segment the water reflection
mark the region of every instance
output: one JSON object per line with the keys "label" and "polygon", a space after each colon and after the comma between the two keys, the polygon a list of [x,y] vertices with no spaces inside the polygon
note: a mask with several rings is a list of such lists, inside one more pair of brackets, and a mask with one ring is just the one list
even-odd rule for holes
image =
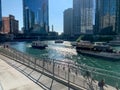
{"label": "water reflection", "polygon": [[54,41],[46,41],[44,42],[48,44],[48,46],[45,50],[33,49],[31,46],[31,42],[22,42],[10,43],[12,47],[13,47],[25,53],[28,53],[36,57],[43,58],[50,58],[58,60],[68,61],[72,62],[71,61],[79,63],[83,65],[86,65],[98,68],[109,70],[117,72],[120,72],[120,61],[116,62],[112,62],[105,60],[97,58],[89,57],[78,54],[77,53],[75,49],[75,48],[70,45],[70,42],[66,41],[64,43],[60,44],[55,44]]}

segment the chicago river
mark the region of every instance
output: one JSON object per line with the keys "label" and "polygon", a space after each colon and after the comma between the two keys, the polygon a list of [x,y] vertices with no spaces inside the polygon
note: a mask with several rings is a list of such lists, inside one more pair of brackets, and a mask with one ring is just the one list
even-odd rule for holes
{"label": "chicago river", "polygon": [[[31,42],[14,42],[10,43],[11,46],[16,49],[20,51],[31,55],[35,57],[44,58],[49,58],[57,60],[67,61],[69,62],[73,62],[77,63],[76,62],[80,64],[89,66],[93,67],[107,70],[112,71],[118,73],[120,72],[120,61],[114,62],[110,62],[112,61],[96,58],[90,57],[81,55],[77,53],[75,47],[71,46],[70,42],[71,43],[72,42],[66,41],[64,43],[60,44],[55,44],[54,41],[45,41],[46,44],[48,44],[48,47],[45,49],[44,50],[34,49],[31,47]],[[120,50],[120,47],[114,47],[118,50]]]}

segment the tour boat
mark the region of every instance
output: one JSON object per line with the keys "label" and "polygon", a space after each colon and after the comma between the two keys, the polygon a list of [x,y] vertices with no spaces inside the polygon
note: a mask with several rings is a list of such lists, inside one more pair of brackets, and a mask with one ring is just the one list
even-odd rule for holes
{"label": "tour boat", "polygon": [[76,46],[77,44],[77,42],[71,42],[72,47],[73,46]]}
{"label": "tour boat", "polygon": [[33,49],[34,48],[40,49],[44,49],[49,45],[42,43],[44,42],[38,41],[33,41],[32,44]]}
{"label": "tour boat", "polygon": [[63,43],[65,41],[61,40],[55,40],[55,43]]}
{"label": "tour boat", "polygon": [[110,41],[108,44],[112,46],[120,46],[120,40],[116,40],[114,41]]}
{"label": "tour boat", "polygon": [[81,54],[94,57],[107,59],[113,61],[115,61],[120,60],[120,52],[113,49],[111,46],[107,45],[96,45],[89,42],[79,42],[76,47],[76,51]]}

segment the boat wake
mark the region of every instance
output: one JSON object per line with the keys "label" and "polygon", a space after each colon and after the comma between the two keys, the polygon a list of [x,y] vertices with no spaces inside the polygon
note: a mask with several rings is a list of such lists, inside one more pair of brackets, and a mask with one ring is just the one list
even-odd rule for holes
{"label": "boat wake", "polygon": [[28,48],[32,47],[29,43],[28,45],[25,46],[28,47],[30,47]]}

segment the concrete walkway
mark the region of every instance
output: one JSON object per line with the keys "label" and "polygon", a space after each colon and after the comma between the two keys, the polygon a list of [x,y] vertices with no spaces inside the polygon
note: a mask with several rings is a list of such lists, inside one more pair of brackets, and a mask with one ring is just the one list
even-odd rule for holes
{"label": "concrete walkway", "polygon": [[43,89],[34,83],[22,74],[9,65],[7,63],[0,59],[0,75],[1,89],[0,90],[43,90]]}
{"label": "concrete walkway", "polygon": [[[7,78],[11,75],[10,80],[6,81],[4,81],[4,78],[3,81],[0,73],[0,79],[0,80],[2,84],[2,87],[4,87],[3,90],[64,90],[68,90],[68,87],[46,76],[33,70],[28,67],[8,58],[2,55],[0,55],[0,71],[4,71],[5,72],[5,71],[10,69],[11,68],[10,72],[8,72],[13,74],[8,75],[7,74]],[[29,78],[30,76],[31,78],[39,81],[40,83],[41,81],[40,85],[40,86],[39,86],[30,80],[24,75],[29,74]],[[19,74],[17,73],[21,74],[17,76],[12,76],[15,74]],[[21,88],[18,87],[24,87],[27,86],[25,89]],[[19,78],[21,76],[22,78],[21,82]],[[10,88],[11,86],[10,84],[13,83],[12,85],[12,89]],[[18,71],[22,71],[23,73],[18,72]],[[14,66],[18,68],[16,68],[14,70]],[[9,88],[11,89],[6,89],[6,87]],[[5,78],[5,74],[3,75]],[[42,88],[40,88],[41,85]],[[2,73],[4,72],[0,72],[1,73]],[[72,90],[74,89],[69,89]],[[4,61],[5,59],[5,63]],[[22,73],[22,77],[21,75]],[[28,79],[28,83],[27,81]],[[5,86],[4,84],[5,83]],[[38,87],[35,87],[36,86]]]}
{"label": "concrete walkway", "polygon": [[[0,58],[6,61],[7,61],[8,65],[10,62],[10,66],[12,63],[12,66],[14,66],[18,68],[23,71],[26,75],[27,74],[32,77],[35,78],[41,82],[42,82],[42,85],[44,85],[48,87],[50,87],[50,89],[48,88],[47,90],[58,90],[56,89],[61,90],[68,90],[68,87],[60,84],[61,83],[56,82],[50,78],[47,77],[40,73],[36,72],[38,70],[34,71],[33,71],[34,69],[32,71],[32,68],[30,68],[25,65],[26,66],[22,65],[22,64],[10,59],[10,58],[5,57],[1,55],[0,54]],[[72,77],[75,76],[74,73],[72,75],[72,70],[71,73],[69,77],[70,77],[70,80],[81,85],[82,83],[84,87],[85,86],[86,86],[83,81],[84,78],[80,75],[77,75],[76,77]],[[53,73],[60,75],[58,76],[63,76],[64,78],[64,75],[66,80],[68,74],[65,73],[67,73],[65,68],[65,70],[62,69],[64,68],[60,68],[63,66],[61,66],[59,69],[57,65],[55,65],[54,70],[55,72]],[[17,78],[18,80],[15,79],[16,83],[13,84],[13,86],[16,86],[19,81],[18,77],[13,77],[13,75],[9,74],[11,75],[6,74],[8,75],[2,75],[4,76],[3,78],[7,76],[7,78],[11,78],[10,79],[9,81],[13,79],[14,82],[14,78]],[[47,70],[51,71],[53,70],[52,67],[54,65],[50,64],[49,66],[49,63],[45,63],[45,66],[44,66]],[[24,89],[3,89],[6,90],[38,90],[34,88],[32,89],[26,88]],[[106,89],[105,87],[105,90],[116,90],[116,89],[110,86],[109,85]],[[37,61],[39,62],[35,62],[41,65],[39,66],[42,66],[43,62],[42,62],[38,60]],[[40,67],[36,67],[36,69],[41,70],[43,69]],[[26,62],[32,67],[32,66],[34,67],[34,65],[30,63]],[[0,76],[0,80],[2,83],[3,84],[4,78],[2,82],[1,79],[1,73]],[[27,83],[25,82],[25,85],[22,86],[21,84],[21,88],[22,87],[26,86]],[[20,58],[17,59],[23,60],[23,59],[27,57],[23,57],[22,59]],[[8,69],[9,71],[9,67],[6,69],[2,69],[6,71]],[[14,72],[12,69],[10,73],[13,72],[12,74],[14,74]],[[28,80],[23,79],[20,81],[24,81],[24,80],[26,81]],[[100,89],[96,87],[96,90],[98,90]],[[2,67],[1,65],[3,65],[4,64],[0,64],[0,65],[0,67]],[[17,56],[17,53],[15,58],[17,58],[18,54]],[[96,85],[94,86],[97,86],[97,83],[95,83]],[[34,86],[29,85],[32,87]],[[14,70],[16,71],[15,68]],[[47,73],[46,70],[45,72]],[[85,89],[80,89],[83,90]],[[34,60],[33,58],[32,60]],[[3,86],[5,85],[1,85]],[[18,85],[17,87],[19,87]],[[40,88],[39,90],[41,90]],[[31,58],[30,59],[31,61]],[[9,77],[10,76],[12,77]]]}

